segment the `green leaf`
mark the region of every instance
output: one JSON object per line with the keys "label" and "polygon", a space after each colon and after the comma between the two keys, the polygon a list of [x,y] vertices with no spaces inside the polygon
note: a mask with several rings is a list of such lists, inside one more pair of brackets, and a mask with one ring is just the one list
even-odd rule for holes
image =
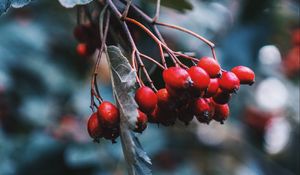
{"label": "green leaf", "polygon": [[109,46],[107,49],[107,59],[111,69],[111,75],[114,95],[116,100],[117,105],[120,111],[121,122],[120,125],[120,134],[124,156],[128,165],[128,170],[130,175],[152,175],[151,168],[152,164],[150,159],[145,152],[142,147],[138,139],[133,132],[132,129],[136,127],[135,124],[136,123],[138,114],[137,109],[137,105],[134,99],[134,95],[136,82],[136,71],[132,69],[129,63],[127,58],[123,55],[118,47],[114,46]]}

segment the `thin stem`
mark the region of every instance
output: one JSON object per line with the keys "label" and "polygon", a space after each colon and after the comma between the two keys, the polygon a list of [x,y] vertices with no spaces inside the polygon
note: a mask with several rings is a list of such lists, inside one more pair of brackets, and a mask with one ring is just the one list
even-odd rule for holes
{"label": "thin stem", "polygon": [[79,5],[77,8],[77,24],[83,24],[85,21],[85,11],[83,6]]}
{"label": "thin stem", "polygon": [[199,60],[193,57],[188,56],[188,55],[178,52],[174,52],[174,54],[184,58],[189,59],[193,61],[199,61]]}
{"label": "thin stem", "polygon": [[167,67],[165,67],[158,62],[154,59],[149,56],[148,56],[144,54],[140,53],[140,56],[147,59],[148,60],[152,62],[158,66],[163,70],[166,68]]}
{"label": "thin stem", "polygon": [[[135,49],[135,55],[138,62],[145,75],[153,90],[157,91],[156,87],[155,87],[151,78],[148,73],[142,60],[140,57],[140,55],[133,39],[130,32],[128,27],[126,23],[124,21],[120,21],[124,31],[127,36],[128,39],[133,49],[134,51]],[[114,4],[111,0],[107,0],[107,2],[111,9],[113,13],[117,18],[121,19],[122,16]],[[127,18],[128,17],[124,18],[126,20]]]}
{"label": "thin stem", "polygon": [[157,0],[156,7],[156,11],[155,15],[152,20],[154,24],[157,20],[158,20],[160,11],[160,0]]}
{"label": "thin stem", "polygon": [[125,19],[123,18],[127,17],[130,6],[132,2],[132,0],[127,0],[127,3],[124,11],[122,15],[122,19]]}
{"label": "thin stem", "polygon": [[[139,14],[141,18],[145,20],[147,23],[152,24],[153,24],[152,27],[154,31],[157,36],[161,41],[163,43],[166,45],[166,43],[163,38],[161,34],[156,25],[156,24],[160,25],[165,23],[159,23],[157,22],[153,23],[153,20],[145,13],[136,6],[137,5],[131,4],[132,9],[137,13]],[[180,30],[189,33],[194,36],[196,37],[207,44],[208,44],[211,49],[213,58],[216,60],[217,60],[216,57],[215,49],[215,45],[211,42],[203,37],[193,32],[181,27],[177,26],[174,27],[180,27],[176,30]],[[119,0],[123,3],[124,3],[124,0]],[[184,30],[181,30],[182,29]]]}
{"label": "thin stem", "polygon": [[[134,19],[130,18],[126,17],[128,18],[125,18],[125,21],[127,21],[136,25],[146,32],[156,43],[160,46],[160,45],[167,50],[175,65],[175,66],[179,66],[177,65],[178,61],[180,62],[176,57],[173,53],[173,51],[169,48],[168,47],[168,46],[160,41],[149,29],[139,22]],[[178,63],[180,64],[182,63]]]}
{"label": "thin stem", "polygon": [[181,31],[191,35],[197,38],[205,43],[211,48],[212,54],[214,59],[216,60],[216,56],[214,48],[215,48],[215,47],[214,43],[213,43],[205,38],[199,35],[194,32],[182,27],[170,24],[160,22],[156,22],[155,24],[167,27]]}
{"label": "thin stem", "polygon": [[194,32],[182,27],[171,24],[169,24],[161,22],[156,22],[155,24],[167,27],[181,31],[189,34],[199,39],[204,42],[212,48],[216,47],[215,46],[212,42],[203,37],[199,35]]}
{"label": "thin stem", "polygon": [[159,46],[161,61],[162,59],[162,63],[165,68],[167,68],[167,66],[164,54],[163,49],[161,43]]}
{"label": "thin stem", "polygon": [[[95,105],[94,102],[94,97],[96,97],[99,102],[99,103],[103,102],[103,99],[100,94],[97,83],[97,76],[99,71],[101,58],[102,57],[102,53],[105,46],[105,43],[109,27],[110,16],[110,12],[108,11],[107,13],[105,26],[103,35],[100,36],[103,36],[99,39],[101,39],[101,45],[97,58],[93,73],[92,79],[91,82],[91,107],[93,111],[95,111],[94,110],[93,106]],[[103,13],[105,13],[104,11]]]}

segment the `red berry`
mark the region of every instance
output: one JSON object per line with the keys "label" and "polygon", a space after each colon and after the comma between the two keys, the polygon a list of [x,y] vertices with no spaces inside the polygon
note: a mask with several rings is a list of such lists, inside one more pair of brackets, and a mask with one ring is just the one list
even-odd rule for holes
{"label": "red berry", "polygon": [[237,66],[233,68],[232,67],[231,72],[232,72],[237,76],[240,81],[240,84],[247,84],[252,85],[254,83],[255,79],[255,75],[253,71],[249,68],[245,66]]}
{"label": "red berry", "polygon": [[204,93],[204,97],[208,98],[214,96],[217,92],[219,88],[218,78],[217,80],[217,78],[214,78],[210,79],[210,82],[207,90],[205,94]]}
{"label": "red berry", "polygon": [[151,123],[159,123],[158,108],[158,106],[156,106],[154,110],[153,110],[151,114],[148,114],[148,122]]}
{"label": "red berry", "polygon": [[92,54],[92,53],[96,50],[88,45],[89,44],[83,43],[79,43],[76,48],[77,54],[84,57],[84,56],[88,56]]}
{"label": "red berry", "polygon": [[222,76],[219,80],[219,85],[222,90],[229,92],[234,92],[238,90],[240,86],[240,82],[238,78],[234,73],[230,72],[223,72]]}
{"label": "red berry", "polygon": [[298,28],[299,29],[295,29],[292,34],[292,40],[294,45],[300,45],[300,29]]}
{"label": "red berry", "polygon": [[163,79],[166,85],[173,89],[186,89],[192,85],[192,83],[191,78],[186,70],[182,68],[178,67],[171,67],[169,68],[164,70],[163,73]]}
{"label": "red berry", "polygon": [[172,100],[170,95],[166,88],[165,88],[158,90],[156,94],[157,96],[158,102],[158,106],[162,108],[172,108],[170,107],[175,106],[175,102]]}
{"label": "red berry", "polygon": [[105,101],[101,103],[98,108],[98,112],[97,110],[99,120],[103,126],[103,127],[108,128],[113,128],[118,126],[119,125],[120,117],[119,111],[116,106],[109,102]]}
{"label": "red berry", "polygon": [[98,120],[97,113],[93,113],[89,118],[87,125],[87,129],[90,136],[92,138],[96,141],[103,136],[103,129],[102,129]]}
{"label": "red berry", "polygon": [[225,91],[223,91],[220,89],[218,89],[218,91],[214,97],[213,95],[213,101],[218,104],[224,104],[228,103],[231,98],[231,94]]}
{"label": "red berry", "polygon": [[223,123],[228,117],[230,112],[228,104],[218,105],[220,104],[215,104],[215,113],[213,117],[214,120],[219,121],[222,125]]}
{"label": "red berry", "polygon": [[144,87],[141,87],[136,91],[135,98],[136,101],[139,106],[139,109],[143,112],[147,113],[151,113],[155,108],[157,104],[157,96],[154,91],[150,88],[146,86],[142,86]]}
{"label": "red berry", "polygon": [[118,137],[119,137],[120,133],[119,127],[114,127],[116,128],[104,128],[104,130],[103,137],[108,140],[110,140],[113,142],[111,143],[116,143],[115,139]]}
{"label": "red berry", "polygon": [[136,125],[136,129],[133,131],[140,133],[142,133],[147,127],[147,122],[148,120],[147,115],[139,110],[138,111],[138,115]]}
{"label": "red berry", "polygon": [[210,82],[210,78],[206,71],[205,70],[201,68],[196,66],[193,66],[188,69],[188,72],[193,82],[193,86],[191,88],[193,94],[197,96],[200,96],[201,92],[205,91],[207,89]]}
{"label": "red berry", "polygon": [[215,78],[220,76],[221,74],[221,68],[219,64],[215,59],[208,57],[202,57],[199,61],[197,65],[198,66],[205,70],[209,75],[211,78]]}
{"label": "red berry", "polygon": [[196,100],[194,104],[194,113],[199,122],[203,123],[207,123],[208,124],[211,120],[210,114],[211,110],[211,108],[207,100],[202,98],[200,98]]}

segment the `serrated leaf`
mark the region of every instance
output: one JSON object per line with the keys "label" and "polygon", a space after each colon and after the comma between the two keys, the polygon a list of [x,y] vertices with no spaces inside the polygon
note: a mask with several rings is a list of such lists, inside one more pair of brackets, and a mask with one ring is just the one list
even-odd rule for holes
{"label": "serrated leaf", "polygon": [[[192,4],[187,0],[161,0],[161,5],[166,7],[174,9],[180,12],[185,12],[187,10],[192,10],[193,8]],[[156,0],[150,0],[150,2],[155,3],[156,3]]]}
{"label": "serrated leaf", "polygon": [[138,139],[130,128],[134,128],[138,116],[137,107],[138,107],[134,99],[134,95],[136,79],[136,73],[131,67],[126,57],[124,57],[119,48],[115,46],[109,46],[107,49],[107,59],[109,64],[111,68],[111,75],[114,94],[116,101],[118,107],[120,111],[121,120],[120,127],[120,134],[124,156],[128,165],[128,170],[130,175],[151,175],[152,173],[151,169],[152,165],[151,161],[142,147]]}
{"label": "serrated leaf", "polygon": [[61,5],[67,8],[72,8],[77,5],[82,5],[90,3],[92,0],[60,0],[58,1],[62,4]]}
{"label": "serrated leaf", "polygon": [[7,11],[9,7],[20,8],[26,5],[32,1],[30,0],[0,0],[0,16],[5,12]]}
{"label": "serrated leaf", "polygon": [[108,63],[109,61],[111,67],[112,81],[114,92],[117,102],[119,102],[120,108],[121,110],[124,114],[124,121],[127,122],[130,128],[134,129],[136,124],[138,112],[137,111],[137,107],[138,107],[134,99],[135,85],[136,81],[135,79],[136,75],[136,71],[132,69],[126,57],[124,57],[118,47],[112,46],[111,46],[107,49],[108,51]]}

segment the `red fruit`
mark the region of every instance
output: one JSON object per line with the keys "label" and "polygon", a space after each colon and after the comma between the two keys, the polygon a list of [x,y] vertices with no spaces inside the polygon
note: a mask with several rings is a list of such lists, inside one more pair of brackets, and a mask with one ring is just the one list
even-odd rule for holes
{"label": "red fruit", "polygon": [[247,84],[252,85],[255,81],[255,73],[249,68],[245,66],[237,66],[233,68],[232,67],[231,72],[232,72],[237,76],[240,81],[240,84]]}
{"label": "red fruit", "polygon": [[113,142],[111,143],[116,143],[115,139],[118,137],[119,137],[120,133],[120,131],[118,127],[114,127],[116,128],[105,128],[104,130],[103,137],[108,140],[110,140]]}
{"label": "red fruit", "polygon": [[175,102],[172,100],[170,95],[166,88],[164,88],[159,90],[158,90],[156,94],[157,96],[158,102],[158,106],[162,108],[171,108],[175,106]]}
{"label": "red fruit", "polygon": [[295,29],[292,34],[292,40],[294,45],[300,45],[300,29],[298,28],[299,29]]}
{"label": "red fruit", "polygon": [[92,54],[95,50],[95,49],[91,47],[87,44],[83,43],[79,43],[76,48],[77,54],[81,56],[88,56]]}
{"label": "red fruit", "polygon": [[97,113],[98,114],[98,118],[101,124],[103,124],[103,127],[108,128],[113,128],[118,126],[119,125],[120,117],[119,111],[116,106],[109,102],[105,101],[99,105]]}
{"label": "red fruit", "polygon": [[228,104],[221,105],[215,104],[215,113],[213,117],[214,120],[219,121],[222,125],[224,121],[228,118],[230,111]]}
{"label": "red fruit", "polygon": [[186,89],[192,85],[192,83],[191,78],[186,70],[182,68],[178,67],[171,67],[169,68],[164,70],[163,73],[163,79],[166,85],[168,85],[170,88],[179,90],[180,89]]}
{"label": "red fruit", "polygon": [[240,86],[240,82],[239,79],[234,73],[230,72],[223,72],[222,76],[219,80],[219,84],[220,88],[224,91],[230,92],[234,92],[238,90]]}
{"label": "red fruit", "polygon": [[87,129],[90,136],[92,138],[96,141],[98,141],[98,139],[100,139],[103,135],[103,129],[101,127],[97,117],[97,113],[93,113],[89,118],[87,125]]}
{"label": "red fruit", "polygon": [[195,101],[194,106],[194,113],[199,122],[204,123],[210,124],[209,123],[211,120],[210,114],[211,110],[211,107],[206,99],[200,98],[199,98]]}
{"label": "red fruit", "polygon": [[140,133],[142,133],[147,127],[147,122],[148,120],[147,115],[139,110],[138,111],[138,115],[136,125],[136,129],[133,131]]}
{"label": "red fruit", "polygon": [[191,88],[193,94],[197,96],[200,96],[201,94],[201,92],[205,91],[207,89],[210,82],[210,78],[206,71],[205,70],[201,68],[196,66],[193,66],[188,69],[188,72],[193,82],[193,86]]}
{"label": "red fruit", "polygon": [[231,94],[225,91],[223,91],[220,89],[218,89],[218,91],[214,97],[213,95],[213,101],[218,104],[224,104],[228,103],[231,98]]}
{"label": "red fruit", "polygon": [[151,113],[155,108],[157,104],[157,96],[154,91],[150,88],[146,86],[142,86],[144,87],[141,87],[136,91],[135,98],[136,101],[139,106],[139,109],[143,112],[147,113]]}
{"label": "red fruit", "polygon": [[156,107],[151,114],[148,114],[148,122],[151,123],[159,123],[158,108],[158,106],[156,106]]}
{"label": "red fruit", "polygon": [[215,59],[208,57],[202,57],[199,61],[197,65],[198,66],[205,70],[209,75],[211,78],[215,78],[220,76],[221,74],[221,68],[219,64]]}
{"label": "red fruit", "polygon": [[210,79],[210,82],[207,90],[204,95],[205,98],[208,98],[214,96],[217,92],[219,88],[219,86],[218,79],[216,78],[212,78],[214,79]]}

